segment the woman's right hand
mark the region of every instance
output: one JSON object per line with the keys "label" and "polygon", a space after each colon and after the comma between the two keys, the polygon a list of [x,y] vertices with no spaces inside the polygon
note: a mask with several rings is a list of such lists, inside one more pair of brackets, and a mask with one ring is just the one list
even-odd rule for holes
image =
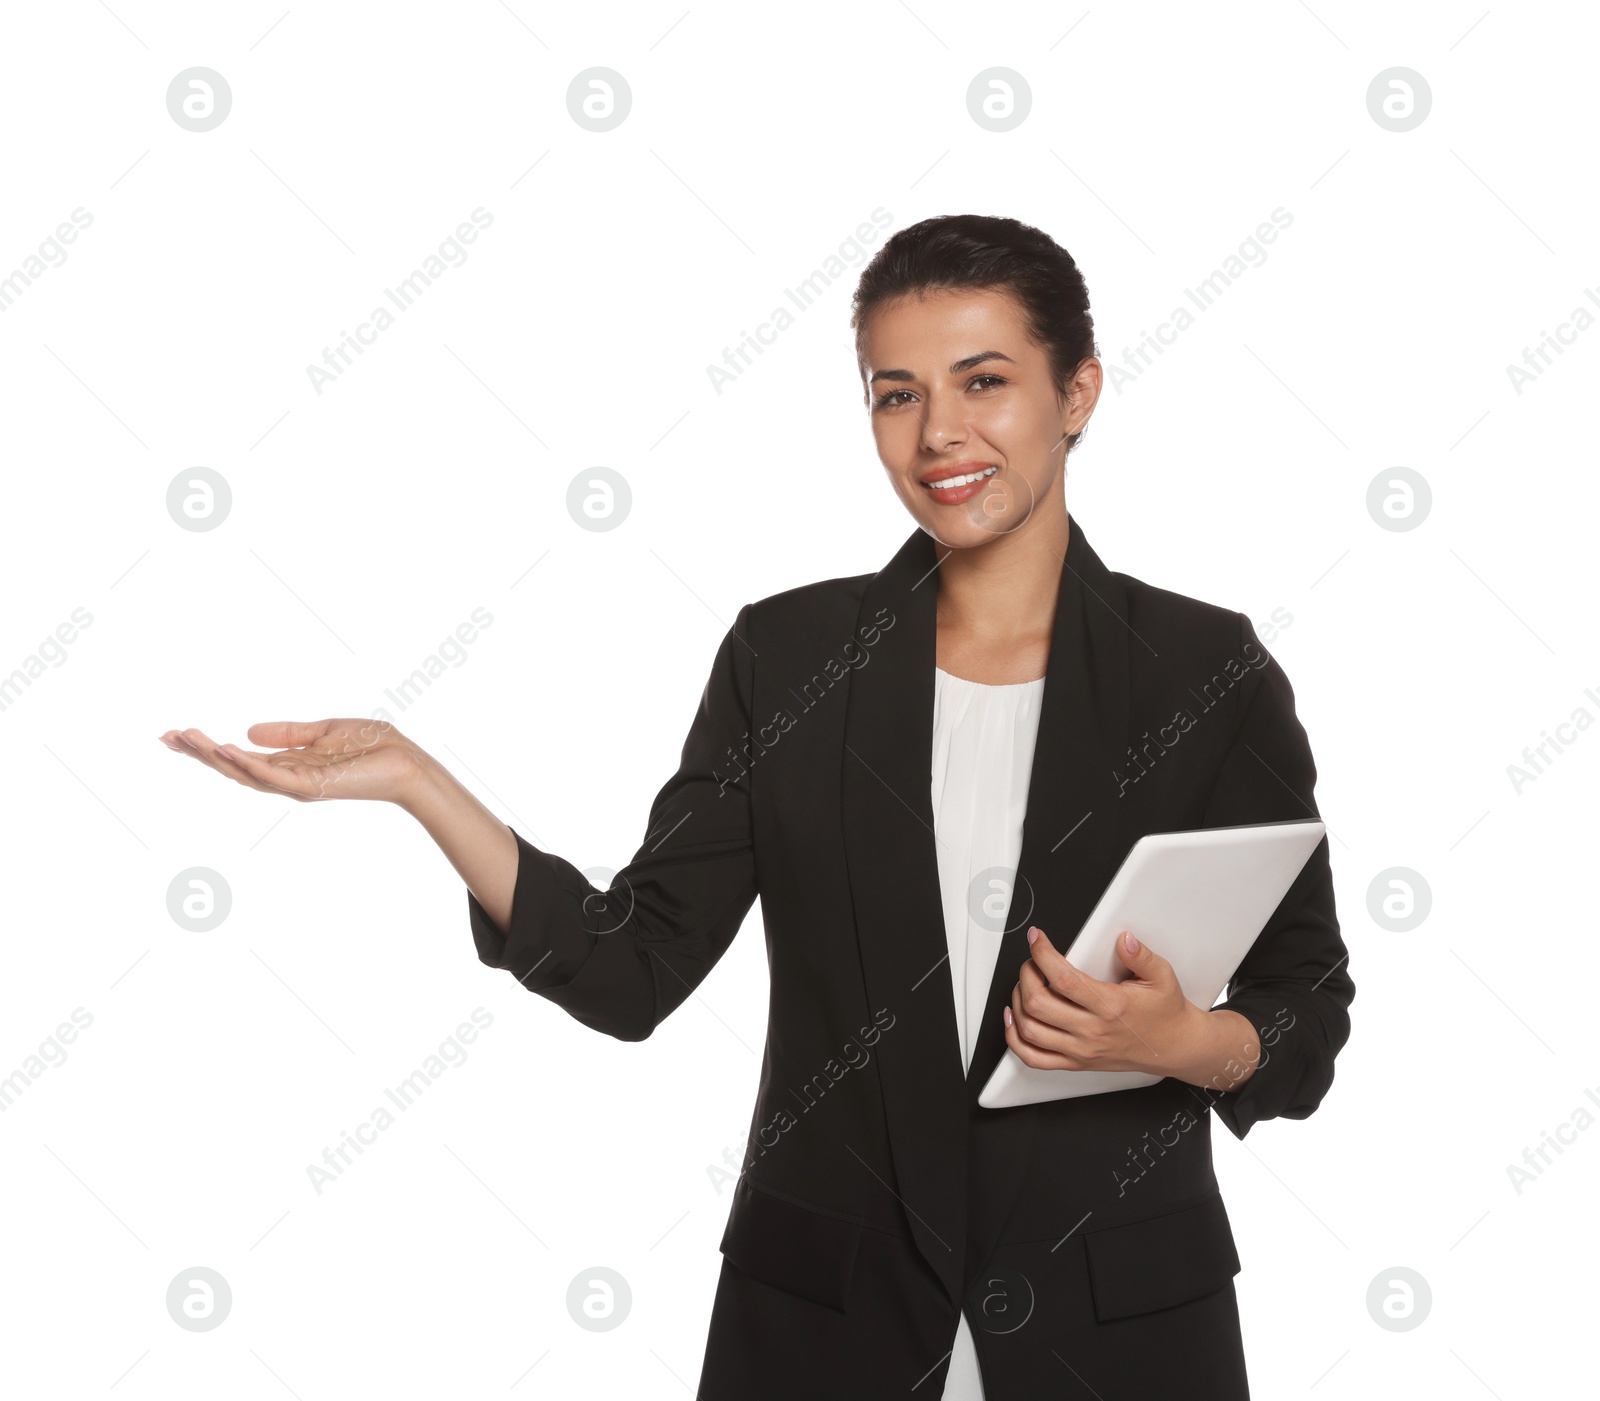
{"label": "woman's right hand", "polygon": [[364,719],[329,719],[313,722],[265,722],[250,726],[246,733],[251,743],[277,747],[273,753],[257,753],[214,741],[195,728],[169,731],[159,738],[173,751],[188,754],[247,787],[307,802],[341,798],[404,802],[418,786],[428,758],[389,722]]}

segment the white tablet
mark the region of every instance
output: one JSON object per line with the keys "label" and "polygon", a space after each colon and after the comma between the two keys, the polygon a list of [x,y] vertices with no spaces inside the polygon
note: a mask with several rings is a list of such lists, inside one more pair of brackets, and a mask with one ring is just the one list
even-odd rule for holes
{"label": "white tablet", "polygon": [[[1324,823],[1299,820],[1146,835],[1136,842],[1065,953],[1075,967],[1101,981],[1120,981],[1129,975],[1116,950],[1117,937],[1126,929],[1171,963],[1187,1000],[1210,1010],[1323,837]],[[1002,1108],[1158,1084],[1162,1076],[1136,1071],[1087,1071],[1030,1068],[1008,1046],[978,1099],[983,1108]]]}

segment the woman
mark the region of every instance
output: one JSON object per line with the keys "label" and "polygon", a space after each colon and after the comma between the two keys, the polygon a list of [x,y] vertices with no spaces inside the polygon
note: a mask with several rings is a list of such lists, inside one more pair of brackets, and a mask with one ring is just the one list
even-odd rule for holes
{"label": "woman", "polygon": [[[771,976],[768,1039],[745,1163],[730,1212],[699,1392],[706,1399],[910,1396],[1017,1401],[1046,1394],[1238,1400],[1249,1396],[1233,1280],[1240,1265],[1211,1163],[1209,1109],[1239,1138],[1259,1119],[1307,1117],[1329,1089],[1354,993],[1339,932],[1325,838],[1256,942],[1216,1010],[1189,1004],[1160,953],[1122,936],[1128,980],[1102,983],[1077,973],[1060,952],[1143,833],[1315,817],[1315,768],[1288,681],[1244,616],[1108,571],[1064,506],[1065,457],[1080,441],[1102,386],[1084,282],[1070,255],[1042,233],[1008,218],[932,218],[894,235],[862,274],[852,324],[878,456],[917,526],[880,572],[813,583],[744,605],[719,648],[675,773],[656,795],[641,848],[602,894],[569,861],[531,846],[390,725],[356,721],[257,724],[249,737],[280,752],[251,754],[188,729],[163,737],[243,784],[303,800],[354,796],[395,801],[420,820],[464,878],[477,954],[596,1031],[640,1041],[689,996],[725,950],[760,892]],[[976,1098],[1007,1046],[1031,1066],[1150,1071],[1166,1077],[1147,1088],[989,1111]]]}

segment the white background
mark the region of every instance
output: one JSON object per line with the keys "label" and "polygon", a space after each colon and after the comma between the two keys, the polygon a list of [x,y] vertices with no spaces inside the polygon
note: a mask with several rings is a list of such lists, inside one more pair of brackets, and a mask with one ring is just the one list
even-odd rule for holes
{"label": "white background", "polygon": [[[481,607],[493,622],[397,721],[530,839],[584,867],[623,865],[679,752],[719,639],[742,603],[819,578],[877,570],[912,529],[874,456],[846,324],[859,259],[721,395],[706,371],[881,206],[898,229],[935,213],[1006,213],[1047,229],[1083,266],[1108,367],[1281,206],[1293,224],[1150,368],[1105,395],[1071,468],[1067,500],[1109,567],[1250,615],[1293,614],[1274,641],[1316,753],[1356,999],[1335,1085],[1314,1117],[1212,1138],[1245,1269],[1236,1281],[1258,1397],[1551,1396],[1586,1378],[1600,1128],[1586,1130],[1519,1194],[1506,1169],[1600,1091],[1591,877],[1599,735],[1592,727],[1517,793],[1506,768],[1580,706],[1600,717],[1592,542],[1596,328],[1518,394],[1506,369],[1600,287],[1594,170],[1596,20],[1589,7],[1336,4],[977,6],[934,0],[778,7],[698,5],[213,6],[86,1],[6,11],[4,277],[81,206],[93,223],[0,314],[7,470],[0,677],[26,665],[78,608],[93,618],[0,713],[7,788],[8,956],[0,993],[0,1072],[26,1081],[0,1117],[6,1220],[0,1386],[20,1396],[301,1397],[693,1394],[729,1199],[712,1174],[749,1126],[768,988],[758,913],[692,1000],[641,1045],[601,1038],[475,959],[461,881],[415,824],[391,806],[287,803],[235,786],[157,743],[175,725],[241,743],[256,720],[367,714]],[[457,1064],[319,1196],[306,1170],[481,1006],[494,1020]],[[493,225],[320,395],[306,370],[481,205]],[[198,1264],[227,1278],[233,1312],[214,1332],[185,1332],[166,1313],[168,1282]],[[598,465],[628,479],[633,513],[611,533],[582,531],[566,512],[568,483]],[[185,131],[166,112],[167,84],[194,64],[225,76],[234,106],[212,132]],[[1393,65],[1422,73],[1434,104],[1419,128],[1395,134],[1368,115],[1368,83]],[[1428,480],[1433,510],[1417,530],[1382,530],[1366,510],[1368,483],[1398,465]],[[596,64],[626,77],[633,111],[604,135],[568,117],[568,82]],[[568,1316],[568,1283],[603,1264],[632,1286],[625,1326],[589,1333]],[[1365,1303],[1372,1280],[1399,1265],[1428,1280],[1432,1313],[1408,1333],[1379,1328]],[[202,465],[227,480],[233,507],[214,531],[182,530],[167,513],[168,484]],[[967,84],[991,65],[1026,77],[1032,113],[1003,135],[967,115]],[[199,865],[226,878],[232,913],[203,934],[167,914],[172,878]],[[1367,913],[1372,877],[1399,865],[1432,889],[1429,918],[1397,934]],[[29,1059],[77,1007],[93,1018],[60,1063],[29,1077]]]}

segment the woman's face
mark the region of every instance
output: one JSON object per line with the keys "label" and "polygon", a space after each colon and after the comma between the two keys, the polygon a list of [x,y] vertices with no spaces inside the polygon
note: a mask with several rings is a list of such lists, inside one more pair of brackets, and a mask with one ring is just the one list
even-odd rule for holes
{"label": "woman's face", "polygon": [[868,408],[878,452],[897,493],[920,526],[941,543],[954,548],[976,547],[1019,528],[1048,500],[1064,504],[1063,469],[1067,437],[1081,430],[1092,412],[1102,384],[1099,361],[1091,357],[1078,367],[1068,400],[1059,399],[1045,350],[1029,337],[1021,305],[1004,290],[960,290],[905,297],[881,306],[868,320],[862,342]]}

